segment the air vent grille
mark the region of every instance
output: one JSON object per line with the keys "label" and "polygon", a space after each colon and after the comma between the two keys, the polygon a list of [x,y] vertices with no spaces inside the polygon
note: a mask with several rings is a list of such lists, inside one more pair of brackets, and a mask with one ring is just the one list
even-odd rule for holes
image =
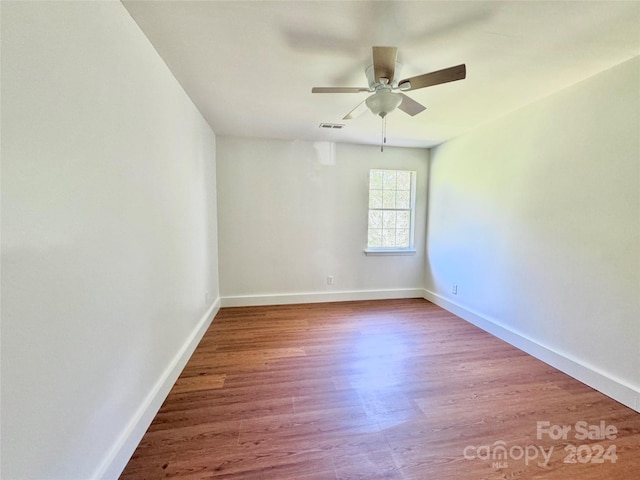
{"label": "air vent grille", "polygon": [[346,124],[327,123],[321,123],[320,125],[319,123],[319,128],[328,129],[342,129],[345,125]]}

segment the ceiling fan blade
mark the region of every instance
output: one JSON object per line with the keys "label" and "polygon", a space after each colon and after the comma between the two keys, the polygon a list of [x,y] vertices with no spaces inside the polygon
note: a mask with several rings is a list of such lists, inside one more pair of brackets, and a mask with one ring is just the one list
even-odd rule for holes
{"label": "ceiling fan blade", "polygon": [[397,47],[385,47],[375,46],[372,47],[373,53],[374,79],[377,83],[384,83],[379,80],[383,77],[387,79],[389,84],[393,83],[397,54]]}
{"label": "ceiling fan blade", "polygon": [[365,102],[366,101],[363,101],[344,117],[342,118],[345,120],[352,119],[357,117],[363,114],[368,108]]}
{"label": "ceiling fan blade", "polygon": [[361,87],[312,87],[312,93],[349,93],[370,92],[369,88]]}
{"label": "ceiling fan blade", "polygon": [[[456,66],[425,74],[401,80],[398,84],[401,90],[406,91],[422,88],[463,79],[466,77],[466,67],[464,63]],[[404,83],[409,82],[410,86],[409,88],[401,88]]]}
{"label": "ceiling fan blade", "polygon": [[406,95],[399,93],[402,97],[402,101],[397,108],[410,115],[410,116],[414,116],[426,109],[423,105],[417,102]]}

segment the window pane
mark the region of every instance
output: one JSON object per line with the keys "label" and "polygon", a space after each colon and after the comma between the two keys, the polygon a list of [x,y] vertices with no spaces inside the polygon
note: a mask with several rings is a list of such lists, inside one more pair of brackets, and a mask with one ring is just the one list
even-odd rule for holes
{"label": "window pane", "polygon": [[382,241],[382,229],[369,229],[368,232],[368,246],[373,247],[381,247],[383,246]]}
{"label": "window pane", "polygon": [[396,212],[396,224],[397,228],[404,229],[409,229],[410,227],[410,212],[408,211],[399,211],[401,212]]}
{"label": "window pane", "polygon": [[383,187],[383,172],[379,170],[371,170],[370,173],[370,189],[382,189]]}
{"label": "window pane", "polygon": [[391,209],[396,208],[396,198],[395,200],[396,192],[393,190],[383,190],[382,193],[382,208],[386,208]]}
{"label": "window pane", "polygon": [[372,210],[373,211],[369,211],[369,220],[368,224],[370,229],[373,228],[382,228],[382,211]]}
{"label": "window pane", "polygon": [[383,191],[381,190],[370,190],[369,201],[369,208],[382,208],[383,204]]}
{"label": "window pane", "polygon": [[397,190],[405,190],[409,191],[411,188],[411,172],[405,171],[397,171]]}
{"label": "window pane", "polygon": [[397,229],[396,232],[396,245],[397,247],[408,248],[410,245],[410,230],[408,229]]}
{"label": "window pane", "polygon": [[410,191],[397,191],[396,194],[396,208],[401,209],[409,209],[410,207]]}
{"label": "window pane", "polygon": [[395,229],[383,229],[382,232],[382,238],[383,246],[386,247],[392,247],[396,246],[395,237]]}
{"label": "window pane", "polygon": [[388,229],[395,229],[396,227],[396,212],[394,211],[384,211],[383,214],[383,228]]}
{"label": "window pane", "polygon": [[395,190],[396,188],[396,184],[397,172],[395,171],[384,171],[383,174],[383,189],[388,190],[386,189]]}

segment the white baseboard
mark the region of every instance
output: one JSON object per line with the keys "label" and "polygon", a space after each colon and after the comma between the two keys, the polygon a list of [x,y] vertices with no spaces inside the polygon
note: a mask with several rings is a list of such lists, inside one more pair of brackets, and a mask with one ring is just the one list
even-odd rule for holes
{"label": "white baseboard", "polygon": [[349,301],[366,300],[376,300],[402,298],[424,298],[424,290],[420,288],[413,289],[399,289],[371,290],[328,292],[295,293],[285,294],[251,295],[221,297],[221,303],[222,307],[254,306],[309,303],[319,303]]}
{"label": "white baseboard", "polygon": [[514,346],[593,388],[636,411],[640,412],[640,390],[625,382],[584,363],[578,359],[554,350],[532,339],[527,337],[500,323],[436,293],[425,289],[424,298]]}
{"label": "white baseboard", "polygon": [[196,326],[142,403],[124,430],[105,457],[103,461],[91,478],[109,480],[118,478],[122,472],[174,384],[220,308],[220,299],[217,299],[200,320]]}

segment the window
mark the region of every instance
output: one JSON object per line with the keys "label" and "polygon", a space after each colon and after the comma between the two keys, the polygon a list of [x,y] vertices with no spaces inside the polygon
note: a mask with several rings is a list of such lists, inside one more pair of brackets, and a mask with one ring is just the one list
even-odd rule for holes
{"label": "window", "polygon": [[384,170],[371,169],[369,179],[369,196],[367,253],[413,253],[414,243],[413,242],[416,171]]}

